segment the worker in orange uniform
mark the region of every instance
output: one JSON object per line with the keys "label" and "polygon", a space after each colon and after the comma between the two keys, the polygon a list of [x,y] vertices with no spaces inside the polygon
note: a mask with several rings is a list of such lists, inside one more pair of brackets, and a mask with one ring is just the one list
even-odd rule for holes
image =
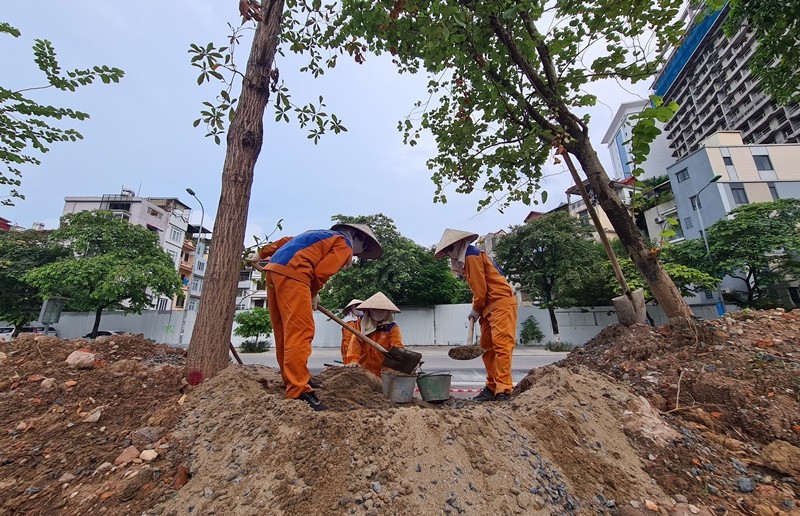
{"label": "worker in orange uniform", "polygon": [[[378,292],[359,305],[358,309],[363,312],[361,320],[361,332],[388,351],[394,347],[403,347],[402,338],[399,326],[394,321],[394,313],[399,313],[400,309],[382,292]],[[382,366],[384,355],[358,338],[354,338],[350,342],[345,363],[351,367],[359,365],[377,376],[381,377]]]}
{"label": "worker in orange uniform", "polygon": [[468,323],[473,325],[476,320],[480,320],[480,346],[485,351],[482,357],[487,374],[486,385],[474,399],[479,402],[492,401],[508,401],[513,385],[511,370],[513,349],[516,343],[517,307],[516,297],[512,288],[498,267],[486,254],[470,243],[477,238],[477,234],[451,229],[446,229],[435,251],[435,258],[450,257],[452,271],[465,278],[473,294],[472,308],[468,318]]}
{"label": "worker in orange uniform", "polygon": [[354,255],[364,259],[376,259],[382,255],[381,246],[371,229],[367,225],[338,223],[329,230],[313,230],[307,231],[287,241],[277,251],[266,246],[258,252],[260,258],[270,257],[266,268],[266,279],[268,308],[273,328],[277,361],[284,381],[286,399],[302,399],[315,411],[328,409],[318,398],[309,383],[310,379],[308,360],[315,331],[313,312],[319,304],[319,292],[330,277],[340,270],[349,266]]}
{"label": "worker in orange uniform", "polygon": [[[364,301],[357,299],[353,299],[346,305],[342,311],[342,320],[353,328],[360,331],[361,330],[360,317],[364,314],[356,307]],[[356,338],[354,334],[346,329],[342,327],[341,353],[343,364],[348,364],[347,354],[351,339]]]}

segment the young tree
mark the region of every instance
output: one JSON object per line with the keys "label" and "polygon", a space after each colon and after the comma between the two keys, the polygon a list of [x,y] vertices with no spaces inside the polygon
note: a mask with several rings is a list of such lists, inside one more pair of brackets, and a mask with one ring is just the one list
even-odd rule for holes
{"label": "young tree", "polygon": [[69,256],[61,260],[36,267],[25,275],[23,279],[40,290],[43,296],[63,296],[68,298],[68,308],[77,311],[94,311],[95,315],[92,336],[98,330],[103,310],[120,310],[126,313],[140,313],[142,309],[152,306],[152,298],[162,295],[171,297],[182,294],[180,279],[171,259],[159,245],[157,236],[152,232],[140,226],[130,224],[106,211],[85,211],[64,215],[61,220],[61,227],[53,232],[52,237],[68,250]]}
{"label": "young tree", "polygon": [[384,292],[396,305],[431,306],[441,304],[468,302],[471,298],[468,287],[464,281],[456,278],[450,271],[447,261],[435,259],[431,250],[417,244],[399,233],[392,219],[381,214],[366,216],[351,216],[337,215],[331,218],[336,222],[367,224],[373,229],[383,248],[383,257],[379,260],[354,263],[353,267],[339,272],[328,281],[322,294],[323,305],[334,307],[343,306],[354,298],[366,299],[378,291]]}
{"label": "young tree", "polygon": [[237,326],[234,331],[235,335],[245,338],[255,337],[256,345],[261,339],[261,335],[267,335],[272,332],[272,326],[268,310],[260,307],[256,307],[252,310],[242,312],[236,315],[235,319]]}
{"label": "young tree", "polygon": [[18,334],[21,327],[33,321],[38,317],[43,301],[40,291],[24,279],[25,274],[35,268],[58,260],[66,256],[67,250],[52,239],[50,231],[41,231],[28,230],[24,231],[0,231],[0,302],[0,319],[16,326],[14,337]]}
{"label": "young tree", "polygon": [[770,289],[773,285],[797,279],[800,275],[800,231],[800,199],[780,199],[772,202],[754,203],[738,207],[730,212],[730,218],[721,219],[707,228],[708,254],[701,238],[683,242],[665,249],[665,259],[680,264],[691,265],[720,278],[727,276],[743,281],[744,290],[739,292],[735,300],[741,306],[748,307],[768,303],[772,297]]}
{"label": "young tree", "polygon": [[[46,78],[47,85],[15,90],[0,86],[0,160],[5,165],[0,171],[0,185],[11,187],[8,197],[0,198],[0,205],[12,205],[15,198],[24,199],[24,195],[15,188],[21,185],[22,170],[18,168],[27,164],[38,165],[41,160],[30,154],[31,150],[46,153],[50,143],[65,141],[75,141],[84,137],[74,129],[51,125],[53,121],[68,118],[81,121],[90,117],[87,113],[38,103],[25,95],[29,91],[56,88],[63,91],[73,91],[98,79],[105,83],[118,82],[124,74],[122,70],[105,66],[95,66],[89,69],[77,69],[65,72],[59,66],[54,48],[48,40],[35,39],[33,49],[35,62]],[[20,38],[20,31],[5,22],[0,22],[0,33]],[[12,74],[12,70],[4,75],[6,81]]]}
{"label": "young tree", "polygon": [[554,308],[561,306],[573,306],[571,299],[561,295],[571,283],[579,282],[584,273],[597,267],[593,251],[592,231],[590,226],[584,224],[578,219],[562,211],[547,215],[534,220],[524,225],[513,228],[511,233],[499,241],[495,248],[496,260],[510,280],[520,284],[523,291],[532,298],[541,300],[541,306],[548,309],[553,333],[558,334],[559,330]]}
{"label": "young tree", "polygon": [[[662,63],[662,50],[678,42],[681,30],[677,15],[683,0],[661,0],[643,3],[592,1],[585,2],[526,0],[515,2],[482,2],[463,0],[458,2],[404,1],[366,3],[356,0],[344,0],[337,30],[331,30],[330,46],[357,39],[376,53],[390,52],[400,72],[429,72],[427,101],[417,103],[419,118],[401,123],[406,142],[414,146],[424,130],[432,132],[440,152],[429,163],[437,189],[435,200],[446,202],[444,187],[453,183],[460,194],[482,189],[487,193],[480,206],[487,206],[504,196],[504,203],[515,201],[531,202],[539,187],[543,167],[556,147],[558,152],[574,154],[623,245],[668,316],[690,317],[691,311],[649,248],[613,187],[589,139],[588,118],[581,113],[597,100],[583,89],[587,83],[606,78],[636,82],[650,77]],[[648,113],[634,143],[640,154],[658,133],[652,119],[668,119],[676,106],[657,106]]]}

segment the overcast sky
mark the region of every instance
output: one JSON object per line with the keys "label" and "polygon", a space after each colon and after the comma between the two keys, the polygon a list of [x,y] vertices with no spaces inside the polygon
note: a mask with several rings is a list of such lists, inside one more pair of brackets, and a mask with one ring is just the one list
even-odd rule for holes
{"label": "overcast sky", "polygon": [[[125,77],[116,85],[95,84],[71,93],[48,90],[29,92],[38,101],[89,112],[91,120],[71,123],[86,138],[76,143],[54,143],[39,167],[25,166],[21,192],[27,197],[12,207],[0,206],[0,216],[26,227],[39,220],[49,228],[57,227],[65,196],[96,196],[119,193],[126,186],[146,197],[176,197],[193,208],[192,222],[200,221],[200,205],[184,191],[190,186],[205,206],[205,226],[213,226],[219,195],[225,148],[204,137],[204,130],[192,127],[203,100],[210,100],[220,87],[199,87],[187,51],[190,43],[225,42],[227,23],[239,24],[235,0],[144,0],[133,2],[40,0],[4,2],[1,19],[22,30],[21,38],[0,37],[0,67],[3,86],[14,90],[47,84],[33,62],[33,38],[48,38],[55,47],[63,70],[104,64],[124,69]],[[448,204],[433,204],[434,185],[425,161],[435,153],[430,140],[414,148],[404,146],[396,124],[410,112],[415,101],[424,97],[425,77],[399,76],[388,62],[371,57],[361,66],[344,59],[320,80],[297,72],[297,63],[281,59],[276,63],[296,103],[303,104],[323,94],[329,111],[343,119],[348,133],[327,135],[315,146],[295,123],[275,123],[270,106],[265,117],[265,141],[255,171],[247,235],[265,235],[283,218],[283,234],[294,235],[307,229],[329,227],[332,214],[363,215],[382,213],[392,218],[402,234],[427,247],[436,243],[446,226],[484,234],[521,223],[530,210],[547,211],[566,199],[564,192],[571,184],[567,172],[553,165],[544,184],[550,198],[544,206],[514,205],[501,214],[496,208],[477,213],[479,195],[465,196],[448,191]],[[600,142],[619,103],[641,98],[613,83],[591,86],[601,103],[590,111],[593,143],[608,171],[612,170],[607,149]],[[647,85],[638,86],[631,90],[643,95]],[[239,49],[241,58],[249,52],[249,44]],[[9,192],[0,188],[0,198]]]}

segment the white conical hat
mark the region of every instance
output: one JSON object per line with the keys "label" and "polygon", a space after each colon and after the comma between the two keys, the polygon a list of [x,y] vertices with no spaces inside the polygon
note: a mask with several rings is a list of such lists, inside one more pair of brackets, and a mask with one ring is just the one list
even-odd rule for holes
{"label": "white conical hat", "polygon": [[444,251],[446,248],[455,243],[466,240],[470,243],[478,238],[479,234],[453,229],[446,229],[443,234],[436,248],[434,256],[436,258],[441,258],[445,256]]}
{"label": "white conical hat", "polygon": [[358,306],[359,310],[371,309],[386,310],[392,312],[398,313],[402,311],[382,292],[378,292],[372,296]]}
{"label": "white conical hat", "polygon": [[382,255],[382,248],[379,241],[370,227],[364,224],[346,223],[338,223],[329,228],[333,231],[338,231],[344,228],[351,228],[364,234],[365,238],[364,250],[357,255],[361,258],[370,259],[379,259]]}
{"label": "white conical hat", "polygon": [[349,302],[343,309],[343,311],[347,311],[348,309],[352,307],[360,304],[364,302],[363,301],[359,299],[354,299]]}

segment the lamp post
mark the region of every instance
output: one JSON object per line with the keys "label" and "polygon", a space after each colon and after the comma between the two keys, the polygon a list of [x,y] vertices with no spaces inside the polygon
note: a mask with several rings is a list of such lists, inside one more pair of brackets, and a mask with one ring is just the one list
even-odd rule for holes
{"label": "lamp post", "polygon": [[[191,188],[186,188],[186,192],[190,195],[200,204],[201,210],[201,221],[197,233],[197,243],[195,255],[195,263],[193,264],[192,277],[194,276],[194,270],[197,266],[197,261],[199,257],[200,245],[202,236],[201,235],[203,229],[204,213],[204,207],[202,203]],[[186,315],[188,310],[188,306],[184,305],[183,315],[179,340],[182,345],[185,331]],[[189,297],[191,297],[191,283],[190,281],[189,293]]]}
{"label": "lamp post", "polygon": [[203,229],[204,215],[204,207],[202,203],[195,193],[192,188],[186,188],[186,192],[190,194],[201,206],[201,220],[200,225],[198,229],[198,235],[197,242],[198,240],[197,249],[199,252],[200,241],[201,237],[201,233]]}
{"label": "lamp post", "polygon": [[[702,216],[702,208],[700,200],[700,195],[704,189],[720,180],[723,177],[720,175],[716,175],[710,179],[707,184],[702,187],[695,196],[697,207],[697,211],[700,224],[701,235],[703,239],[707,257],[710,263],[711,260],[710,249]],[[719,302],[717,306],[718,312],[720,316],[725,313],[724,300],[721,290],[718,289]]]}

